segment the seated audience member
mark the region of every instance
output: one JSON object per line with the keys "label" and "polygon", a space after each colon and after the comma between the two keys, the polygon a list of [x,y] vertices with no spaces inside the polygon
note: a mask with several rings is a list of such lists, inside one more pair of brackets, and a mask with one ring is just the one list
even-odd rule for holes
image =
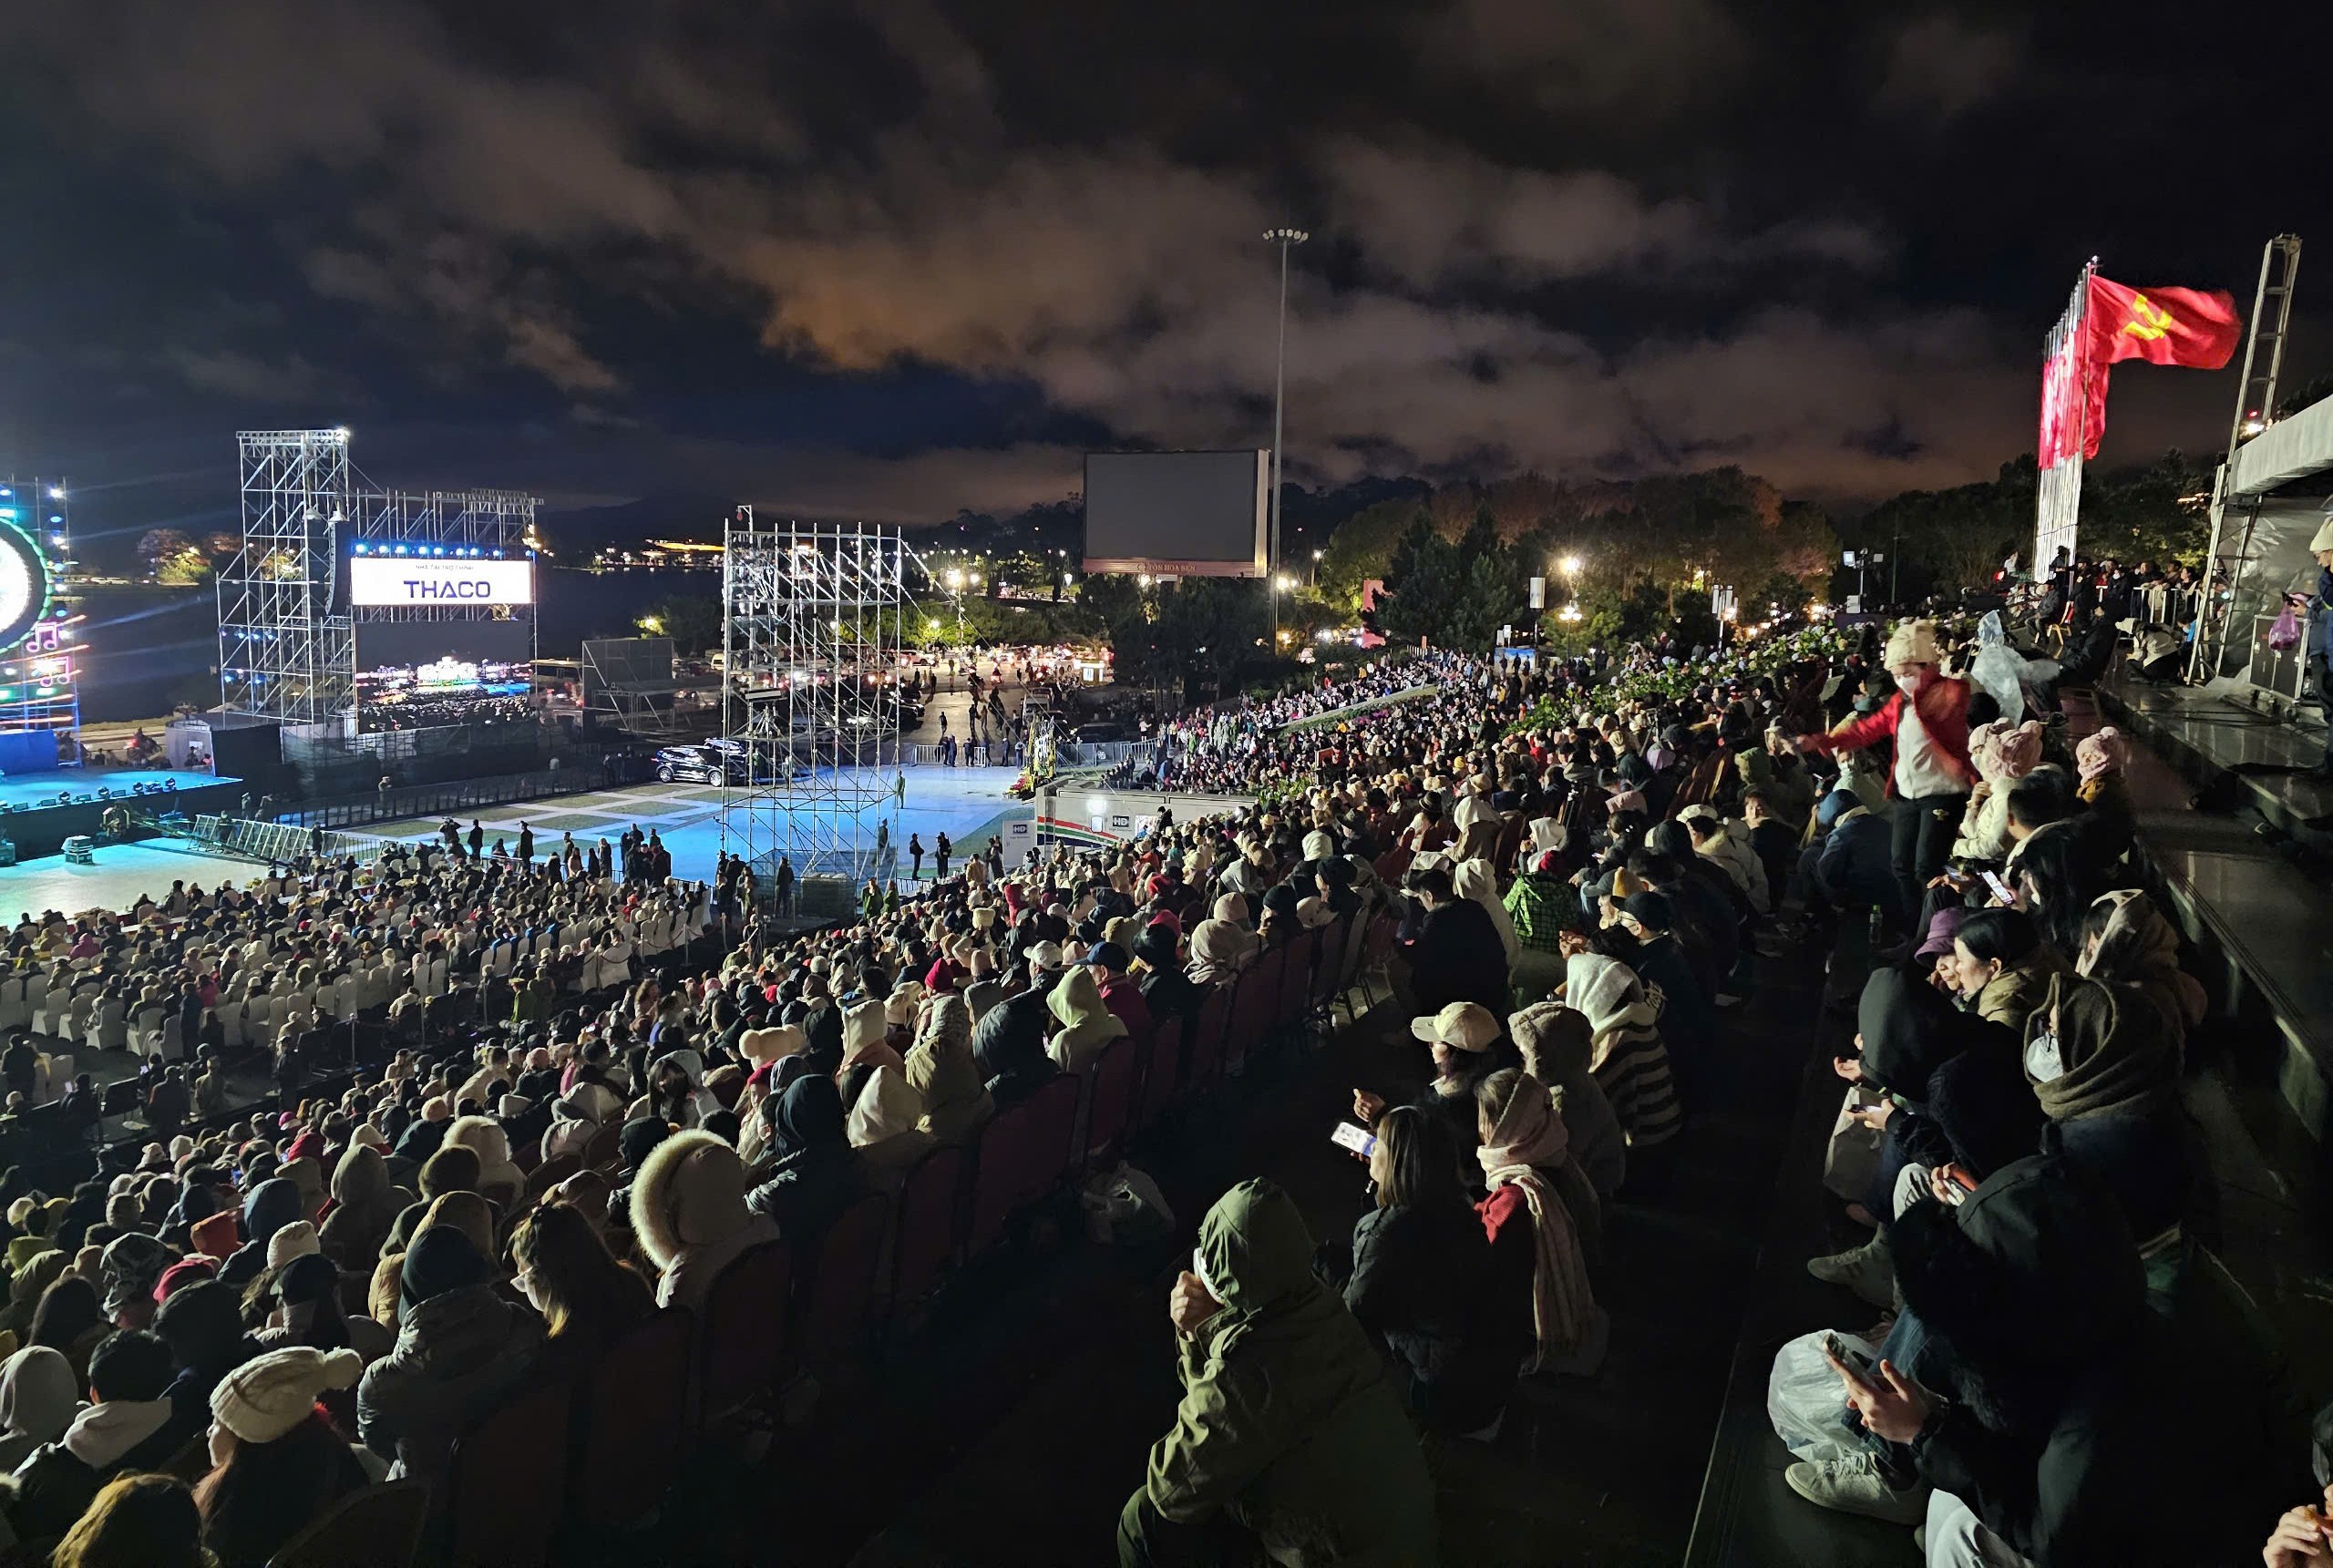
{"label": "seated audience member", "polygon": [[[1863,1430],[1882,1446],[1877,1464],[1899,1498],[1922,1499],[1926,1561],[1934,1568],[2102,1563],[2125,1568],[2185,1568],[2230,1561],[2229,1543],[2244,1542],[2265,1474],[2252,1411],[2236,1408],[2205,1358],[2184,1352],[2176,1329],[2146,1308],[2138,1253],[2114,1204],[2061,1162],[2035,1157],[2004,1167],[1951,1206],[1932,1200],[1913,1205],[1897,1224],[1896,1250],[1906,1311],[1945,1353],[1925,1357],[1918,1376],[1887,1358],[1868,1368],[1833,1362]],[[2070,1348],[2035,1328],[2044,1323],[2081,1323],[2081,1345]],[[2177,1498],[2178,1507],[2133,1507],[2144,1498]]]}
{"label": "seated audience member", "polygon": [[763,1180],[745,1198],[747,1208],[774,1227],[776,1235],[799,1247],[816,1241],[848,1205],[869,1189],[856,1149],[848,1143],[846,1116],[838,1091],[831,1079],[816,1074],[798,1079],[765,1105],[772,1159]]}
{"label": "seated audience member", "polygon": [[2162,1010],[2135,987],[2108,985],[2065,975],[2055,980],[2028,1029],[2024,1064],[2047,1122],[2040,1147],[2084,1171],[2117,1201],[2133,1236],[2150,1255],[2175,1238],[2203,1161],[2178,1096],[2179,1054]]}
{"label": "seated audience member", "polygon": [[1502,1300],[1494,1287],[1489,1242],[1458,1173],[1457,1150],[1446,1122],[1411,1106],[1395,1106],[1382,1115],[1368,1162],[1376,1204],[1355,1226],[1342,1292],[1346,1307],[1387,1358],[1412,1413],[1426,1430],[1458,1435],[1489,1427],[1499,1419],[1520,1367],[1533,1352],[1519,1299]]}
{"label": "seated audience member", "polygon": [[161,1469],[192,1436],[173,1420],[173,1406],[168,1396],[171,1377],[170,1350],[155,1333],[123,1330],[102,1343],[91,1361],[89,1391],[92,1402],[80,1409],[59,1440],[39,1446],[23,1461],[0,1491],[0,1509],[19,1542],[46,1542],[64,1536],[91,1506],[103,1488],[116,1476]]}
{"label": "seated audience member", "polygon": [[434,1481],[443,1474],[458,1435],[528,1373],[540,1349],[542,1330],[533,1315],[507,1302],[496,1289],[492,1266],[461,1229],[437,1224],[418,1232],[401,1266],[399,1332],[393,1353],[365,1370],[357,1396],[359,1437],[373,1452],[392,1462],[391,1474]]}
{"label": "seated audience member", "polygon": [[292,1348],[267,1353],[236,1368],[212,1390],[209,1452],[212,1468],[195,1489],[194,1499],[203,1519],[203,1543],[221,1568],[264,1568],[279,1549],[341,1497],[367,1484],[366,1473],[351,1447],[334,1429],[318,1401],[329,1393],[354,1388],[363,1368],[355,1351]]}
{"label": "seated audience member", "polygon": [[2043,941],[2032,920],[2014,908],[1975,910],[1960,921],[1953,935],[1951,968],[1955,988],[1964,1006],[1988,1021],[2022,1033],[2029,1017],[2043,1001],[2054,979],[2067,970],[2065,960]]}
{"label": "seated audience member", "polygon": [[907,1081],[923,1100],[921,1127],[940,1143],[961,1143],[993,1114],[993,1104],[973,1059],[971,1043],[974,1022],[969,1004],[962,996],[947,996],[927,1002],[919,1022],[917,1038],[906,1056]]}
{"label": "seated audience member", "polygon": [[[1434,1074],[1412,1103],[1450,1123],[1455,1147],[1471,1150],[1478,1141],[1474,1097],[1475,1087],[1493,1071],[1512,1064],[1513,1048],[1502,1036],[1496,1018],[1480,1005],[1455,1001],[1433,1017],[1413,1019],[1412,1034],[1430,1046]],[[1390,1102],[1384,1096],[1356,1089],[1353,1098],[1354,1116],[1365,1125],[1372,1126]]]}
{"label": "seated audience member", "polygon": [[1434,1490],[1419,1444],[1368,1337],[1344,1304],[1310,1272],[1312,1244],[1293,1202],[1271,1182],[1248,1180],[1217,1201],[1203,1220],[1192,1271],[1179,1276],[1170,1300],[1183,1392],[1175,1427],[1151,1450],[1146,1483],[1128,1499],[1118,1527],[1121,1568],[1300,1554],[1307,1563],[1429,1563],[1436,1559]]}
{"label": "seated audience member", "polygon": [[[1533,1334],[1525,1370],[1592,1373],[1601,1359],[1605,1324],[1589,1284],[1582,1234],[1597,1227],[1594,1194],[1570,1158],[1566,1131],[1543,1086],[1517,1069],[1506,1069],[1485,1079],[1476,1090],[1481,1144],[1475,1153],[1489,1191],[1478,1208],[1495,1259],[1527,1285]],[[1589,1212],[1588,1225],[1577,1224],[1566,1193]]]}
{"label": "seated audience member", "polygon": [[510,1246],[516,1289],[543,1318],[546,1337],[545,1368],[580,1371],[592,1365],[614,1342],[646,1320],[656,1308],[651,1290],[638,1274],[611,1255],[603,1239],[579,1209],[554,1203],[530,1211],[513,1231]]}
{"label": "seated audience member", "polygon": [[120,1477],[105,1486],[47,1560],[53,1568],[213,1568],[202,1542],[200,1515],[184,1482],[167,1475],[136,1474]]}
{"label": "seated audience member", "polygon": [[1510,1016],[1507,1029],[1522,1057],[1525,1071],[1547,1089],[1553,1104],[1565,1122],[1571,1154],[1598,1200],[1607,1202],[1619,1191],[1626,1174],[1627,1140],[1608,1097],[1592,1071],[1593,1038],[1585,1014],[1561,1002],[1547,1000]]}
{"label": "seated audience member", "polygon": [[75,1378],[71,1366],[61,1353],[50,1348],[36,1346],[16,1351],[0,1365],[0,1474],[13,1471],[36,1448],[61,1439],[77,1413],[85,1384]]}
{"label": "seated audience member", "polygon": [[746,1206],[746,1173],[734,1148],[709,1132],[693,1130],[676,1133],[658,1145],[643,1165],[630,1193],[631,1228],[644,1254],[661,1271],[656,1292],[658,1305],[701,1310],[704,1295],[723,1268],[750,1246],[777,1238],[776,1227]]}
{"label": "seated audience member", "polygon": [[1582,952],[1568,957],[1564,1000],[1586,1017],[1593,1041],[1592,1070],[1626,1135],[1632,1172],[1657,1158],[1652,1153],[1670,1143],[1682,1128],[1683,1115],[1672,1086],[1668,1058],[1659,1029],[1660,1007],[1645,995],[1639,979],[1623,964],[1599,954]]}
{"label": "seated audience member", "polygon": [[2094,900],[2084,918],[2076,973],[2087,979],[2136,988],[2162,1010],[2176,1048],[2183,1052],[2188,1032],[2202,1023],[2207,1000],[2203,985],[2179,967],[2179,938],[2149,897],[2140,891],[2125,889],[2106,893]]}
{"label": "seated audience member", "polygon": [[1506,950],[1500,933],[1482,904],[1455,894],[1451,870],[1439,865],[1412,873],[1407,881],[1409,909],[1402,924],[1414,1009],[1423,1014],[1437,1014],[1457,1002],[1471,1002],[1502,1017],[1511,1001]]}

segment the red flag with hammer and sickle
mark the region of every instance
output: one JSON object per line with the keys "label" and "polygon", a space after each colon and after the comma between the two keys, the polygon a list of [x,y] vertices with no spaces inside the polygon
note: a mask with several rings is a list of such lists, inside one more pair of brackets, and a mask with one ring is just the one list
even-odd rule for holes
{"label": "red flag with hammer and sickle", "polygon": [[2083,457],[2096,457],[2102,439],[2110,364],[2129,358],[2157,364],[2218,370],[2229,363],[2242,333],[2242,323],[2229,293],[2171,287],[2141,290],[2092,274],[2090,279],[2083,330],[2046,364],[2039,459],[2044,469],[2072,456],[2077,431]]}
{"label": "red flag with hammer and sickle", "polygon": [[2230,293],[2179,288],[2136,289],[2091,274],[2086,319],[2095,366],[2137,357],[2151,364],[2216,370],[2228,364],[2241,335],[2241,319]]}

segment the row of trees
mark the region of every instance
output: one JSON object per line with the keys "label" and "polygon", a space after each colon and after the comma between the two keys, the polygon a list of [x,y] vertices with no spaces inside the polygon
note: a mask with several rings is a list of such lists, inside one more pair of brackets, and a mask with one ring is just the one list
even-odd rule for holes
{"label": "row of trees", "polygon": [[[1744,613],[1856,591],[1858,578],[1841,565],[1844,548],[1876,549],[1889,558],[1867,583],[1871,592],[1901,604],[1987,582],[2009,554],[2031,555],[2037,477],[2032,457],[2006,464],[1994,479],[1943,491],[1902,493],[1848,523],[1835,522],[1820,505],[1786,499],[1769,483],[1733,466],[1624,483],[1564,484],[1528,475],[1490,485],[1463,484],[1367,506],[1337,528],[1322,553],[1312,594],[1331,615],[1359,616],[1370,584],[1382,587],[1376,622],[1388,636],[1475,649],[1491,647],[1503,625],[1523,630],[1536,618],[1542,643],[1559,648],[1584,647],[1675,626],[1690,642],[1714,635],[1709,589],[1730,586]],[[2130,562],[2197,564],[2206,546],[2209,468],[2174,451],[2140,468],[2085,471],[2081,538],[2087,554]],[[1543,611],[1529,607],[1529,579],[1547,578]]]}

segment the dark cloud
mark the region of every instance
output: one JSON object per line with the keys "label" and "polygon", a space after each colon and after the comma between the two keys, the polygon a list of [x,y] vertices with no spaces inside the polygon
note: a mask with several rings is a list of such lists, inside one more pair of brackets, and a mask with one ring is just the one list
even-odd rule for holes
{"label": "dark cloud", "polygon": [[[1726,459],[1802,491],[1858,497],[1982,476],[2030,442],[2038,340],[2082,254],[2117,239],[2149,254],[2195,220],[2112,205],[2112,232],[2030,190],[2063,172],[2035,150],[2099,114],[2078,101],[2007,141],[1978,110],[2040,75],[2050,39],[1952,5],[1875,27],[1808,5],[1752,9],[1722,0],[1372,0],[1255,13],[1228,0],[1050,19],[1028,0],[831,0],[746,12],[709,0],[473,9],[413,0],[326,7],[279,0],[87,0],[0,14],[23,97],[4,113],[29,152],[19,172],[111,192],[123,216],[70,230],[0,316],[0,342],[74,367],[75,384],[46,405],[55,445],[103,448],[98,411],[134,406],[159,428],[260,417],[467,435],[479,483],[533,483],[601,496],[685,482],[761,487],[773,504],[914,518],[1060,497],[1085,445],[1258,443],[1266,434],[1277,297],[1265,228],[1291,219],[1313,231],[1292,282],[1289,376],[1291,471],[1309,479],[1525,466],[1579,477]],[[142,220],[154,257],[114,263],[157,307],[107,327],[72,253]],[[2145,414],[2137,427],[2177,434],[2195,381]],[[2211,250],[2241,273],[2256,237]]]}

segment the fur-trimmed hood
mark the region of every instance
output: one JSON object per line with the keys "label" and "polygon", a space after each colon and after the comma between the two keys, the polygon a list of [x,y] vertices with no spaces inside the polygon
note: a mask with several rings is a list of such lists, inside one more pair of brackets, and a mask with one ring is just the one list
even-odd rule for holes
{"label": "fur-trimmed hood", "polygon": [[662,1270],[689,1251],[725,1242],[749,1223],[751,1217],[745,1206],[746,1173],[735,1151],[713,1133],[694,1130],[678,1132],[660,1143],[642,1165],[631,1191],[630,1212],[632,1229],[643,1251]]}

